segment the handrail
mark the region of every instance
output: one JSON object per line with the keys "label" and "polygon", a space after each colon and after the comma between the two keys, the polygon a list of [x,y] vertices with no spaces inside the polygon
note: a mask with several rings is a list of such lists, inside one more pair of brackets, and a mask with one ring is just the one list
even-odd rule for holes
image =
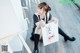
{"label": "handrail", "polygon": [[30,49],[23,38],[19,33],[18,36],[25,48],[28,52],[28,53],[32,53]]}

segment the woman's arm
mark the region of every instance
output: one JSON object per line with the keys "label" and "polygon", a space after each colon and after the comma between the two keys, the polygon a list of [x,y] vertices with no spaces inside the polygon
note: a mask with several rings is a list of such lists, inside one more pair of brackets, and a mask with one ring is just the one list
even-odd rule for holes
{"label": "woman's arm", "polygon": [[33,16],[34,26],[35,24],[37,28],[39,28],[41,21],[38,21],[38,19],[37,15],[34,14]]}
{"label": "woman's arm", "polygon": [[40,27],[37,15],[34,14],[33,16],[33,20],[35,27],[36,25],[36,29],[37,31]]}
{"label": "woman's arm", "polygon": [[36,25],[37,21],[38,23],[38,18],[34,13],[33,18],[34,25]]}
{"label": "woman's arm", "polygon": [[40,20],[40,21],[36,23],[37,28],[40,29],[42,29],[40,28],[45,26],[45,22],[42,20]]}

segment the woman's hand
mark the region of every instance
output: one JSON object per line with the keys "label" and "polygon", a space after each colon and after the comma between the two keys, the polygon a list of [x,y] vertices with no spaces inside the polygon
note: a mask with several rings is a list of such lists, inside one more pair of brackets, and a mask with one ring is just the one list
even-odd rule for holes
{"label": "woman's hand", "polygon": [[36,23],[36,27],[35,32],[38,33],[39,33],[40,30],[42,26],[43,28],[45,26],[45,22],[42,20]]}
{"label": "woman's hand", "polygon": [[44,27],[46,23],[44,22],[46,21],[41,20],[40,22],[40,26],[43,27]]}

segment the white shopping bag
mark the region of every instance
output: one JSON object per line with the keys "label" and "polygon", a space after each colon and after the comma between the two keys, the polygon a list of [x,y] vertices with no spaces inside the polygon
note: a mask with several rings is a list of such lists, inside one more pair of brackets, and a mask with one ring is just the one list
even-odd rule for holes
{"label": "white shopping bag", "polygon": [[42,27],[42,31],[43,41],[44,46],[51,44],[58,41],[59,40],[58,31],[58,20],[56,19],[55,21],[57,22],[51,22],[45,25],[45,27]]}

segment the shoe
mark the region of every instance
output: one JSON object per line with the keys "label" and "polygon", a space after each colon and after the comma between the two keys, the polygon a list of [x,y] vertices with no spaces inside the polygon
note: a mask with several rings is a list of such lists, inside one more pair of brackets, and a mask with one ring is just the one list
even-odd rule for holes
{"label": "shoe", "polygon": [[72,37],[70,41],[75,41],[77,39],[74,37]]}
{"label": "shoe", "polygon": [[73,37],[68,39],[66,38],[64,38],[65,42],[67,42],[67,40],[71,41],[75,41],[76,39],[77,38]]}
{"label": "shoe", "polygon": [[39,53],[39,50],[37,49],[38,50],[34,49],[33,52],[34,53]]}

